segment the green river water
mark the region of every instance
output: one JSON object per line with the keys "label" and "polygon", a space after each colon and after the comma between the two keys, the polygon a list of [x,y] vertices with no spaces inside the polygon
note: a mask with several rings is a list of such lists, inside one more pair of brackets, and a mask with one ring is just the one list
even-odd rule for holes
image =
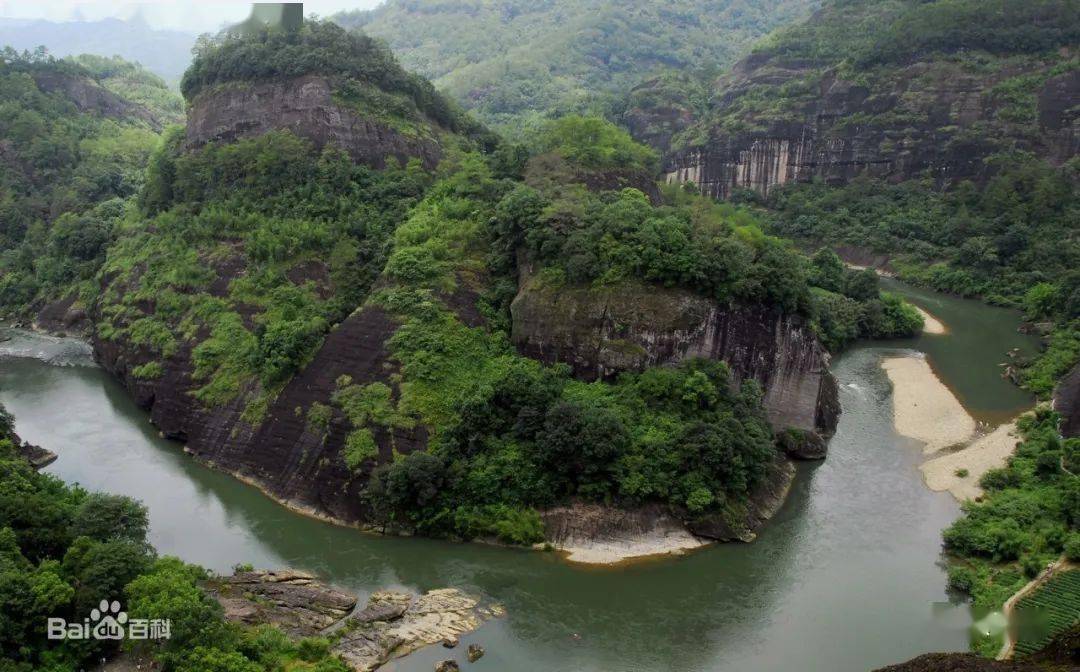
{"label": "green river water", "polygon": [[940,533],[960,511],[950,495],[930,492],[920,480],[918,446],[892,431],[889,383],[879,365],[883,355],[906,349],[920,350],[975,417],[994,424],[1030,406],[1031,398],[1001,379],[998,366],[1009,348],[1032,349],[1033,340],[1016,333],[1017,314],[888,283],[945,322],[950,335],[856,346],[833,361],[844,411],[826,462],[802,465],[788,502],[754,543],[712,546],[684,556],[598,569],[569,564],[554,554],[411,538],[382,538],[295,515],[235,479],[196,464],[174,443],[163,440],[115,381],[91,364],[87,348],[77,343],[11,331],[0,347],[0,401],[14,414],[21,437],[59,453],[48,471],[74,484],[134,496],[150,507],[151,540],[159,550],[222,572],[241,561],[268,568],[288,566],[312,571],[363,596],[377,589],[459,587],[505,604],[508,614],[461,640],[481,643],[489,653],[473,665],[463,662],[464,645],[453,652],[434,646],[381,669],[403,672],[430,671],[434,661],[456,655],[466,670],[527,672],[780,671],[862,672],[928,651],[966,650],[971,616],[966,605],[947,596],[940,552]]}

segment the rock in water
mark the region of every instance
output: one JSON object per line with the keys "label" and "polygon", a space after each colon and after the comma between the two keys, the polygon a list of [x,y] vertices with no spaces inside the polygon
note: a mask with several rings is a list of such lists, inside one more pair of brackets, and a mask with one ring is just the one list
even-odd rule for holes
{"label": "rock in water", "polygon": [[407,593],[388,591],[373,594],[363,611],[346,619],[343,629],[345,633],[332,649],[356,670],[373,670],[390,659],[403,656],[425,646],[442,642],[473,630],[490,618],[500,616],[505,612],[498,606],[481,606],[478,598],[454,589],[431,590],[418,597]]}
{"label": "rock in water", "polygon": [[455,648],[459,643],[458,638],[454,637],[449,637],[444,639],[442,643],[443,647],[448,648]]}
{"label": "rock in water", "polygon": [[270,623],[279,627],[292,637],[307,637],[317,634],[339,622],[353,611],[357,603],[355,596],[336,590],[316,579],[313,575],[293,570],[270,571],[257,570],[248,572],[238,572],[231,577],[226,577],[210,583],[210,592],[222,605],[229,620],[252,624]]}
{"label": "rock in water", "polygon": [[[208,582],[206,589],[222,604],[227,619],[251,625],[267,623],[279,626],[292,637],[299,638],[335,633],[340,635],[331,650],[358,672],[371,672],[393,658],[400,658],[420,648],[438,643],[457,642],[460,635],[474,630],[487,620],[505,613],[500,605],[481,605],[480,599],[455,589],[433,590],[420,595],[397,591],[374,592],[363,609],[355,610],[358,602],[355,596],[337,590],[306,573],[288,570],[274,572],[259,570],[239,573]],[[451,661],[452,666],[447,670],[457,670],[457,664]]]}
{"label": "rock in water", "polygon": [[483,656],[485,652],[484,648],[477,644],[469,644],[467,651],[467,657],[470,663],[475,662]]}
{"label": "rock in water", "polygon": [[445,660],[436,664],[434,668],[435,672],[458,672],[460,669],[458,664],[452,660]]}

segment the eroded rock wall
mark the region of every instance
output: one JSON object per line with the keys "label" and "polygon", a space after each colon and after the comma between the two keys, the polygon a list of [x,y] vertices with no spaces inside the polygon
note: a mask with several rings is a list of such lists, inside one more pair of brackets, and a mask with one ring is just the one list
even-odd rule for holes
{"label": "eroded rock wall", "polygon": [[1065,377],[1060,380],[1054,392],[1053,399],[1053,407],[1062,417],[1060,429],[1065,438],[1080,437],[1080,364],[1077,364]]}
{"label": "eroded rock wall", "polygon": [[355,161],[378,168],[384,167],[391,156],[402,164],[417,156],[427,168],[435,167],[441,154],[438,143],[432,138],[408,134],[370,117],[365,116],[334,100],[332,82],[325,76],[307,75],[289,80],[254,83],[243,82],[220,85],[199,94],[189,106],[185,146],[196,148],[211,142],[227,142],[263,134],[271,130],[286,129],[319,145],[333,144],[348,152]]}
{"label": "eroded rock wall", "polygon": [[91,79],[55,72],[44,71],[35,73],[33,77],[36,84],[41,91],[63,95],[71,101],[79,111],[116,119],[140,119],[156,130],[161,130],[162,122],[143,106],[128,101],[106,89]]}
{"label": "eroded rock wall", "polygon": [[[974,74],[955,62],[922,62],[874,75],[872,89],[846,80],[830,69],[821,74],[814,64],[755,53],[716,83],[715,120],[700,119],[683,125],[683,130],[697,123],[700,140],[665,154],[665,180],[670,183],[695,182],[704,194],[725,199],[738,189],[749,189],[765,196],[778,185],[816,180],[842,186],[860,174],[897,181],[926,176],[942,187],[964,179],[982,181],[993,175],[995,167],[983,160],[991,154],[1015,148],[1030,151],[1058,166],[1076,155],[1080,141],[1080,112],[1075,104],[1080,95],[1080,71],[1049,77],[1037,88],[1035,118],[1027,120],[1015,119],[1015,110],[1002,111],[1009,104],[994,88],[1009,78],[1040,74],[1039,68],[1004,66],[992,74]],[[765,91],[784,101],[780,110],[742,109],[742,96]],[[777,93],[787,85],[802,93]]]}
{"label": "eroded rock wall", "polygon": [[[351,426],[338,409],[326,430],[309,425],[306,414],[314,402],[328,403],[334,393],[338,376],[347,375],[362,383],[382,381],[392,385],[391,374],[396,370],[389,360],[386,342],[398,326],[383,310],[366,307],[350,316],[329,333],[312,361],[278,393],[263,416],[253,425],[245,416],[245,403],[239,400],[211,409],[191,395],[203,383],[192,378],[191,346],[184,344],[176,354],[166,359],[126,341],[94,340],[95,355],[101,365],[122,381],[164,436],[181,442],[193,457],[254,485],[294,510],[344,523],[361,524],[370,517],[360,495],[368,473],[349,471],[340,453]],[[393,450],[404,454],[426,446],[427,435],[422,427],[412,430],[374,431],[382,462],[390,461]],[[149,361],[162,361],[164,372],[160,378],[146,381],[133,375],[134,368]]]}
{"label": "eroded rock wall", "polygon": [[567,362],[579,377],[610,379],[619,373],[699,357],[722,360],[730,366],[736,380],[756,379],[765,390],[765,407],[771,423],[779,430],[790,427],[831,437],[839,414],[836,384],[828,369],[829,356],[801,318],[756,306],[722,305],[688,291],[625,283],[601,289],[545,286],[538,278],[526,280],[511,307],[513,318],[513,341],[524,355],[548,362]]}

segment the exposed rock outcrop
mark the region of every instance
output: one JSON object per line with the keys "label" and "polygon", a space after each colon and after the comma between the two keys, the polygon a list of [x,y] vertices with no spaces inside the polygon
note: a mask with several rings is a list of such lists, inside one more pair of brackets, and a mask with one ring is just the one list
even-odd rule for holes
{"label": "exposed rock outcrop", "polygon": [[723,306],[689,291],[648,286],[628,282],[600,289],[546,286],[538,277],[526,278],[512,305],[514,343],[523,354],[550,363],[567,362],[581,378],[612,378],[619,373],[699,357],[723,360],[729,365],[736,380],[754,379],[765,389],[764,403],[770,421],[778,431],[789,427],[831,437],[840,411],[835,380],[828,371],[829,356],[801,318],[754,306]]}
{"label": "exposed rock outcrop", "polygon": [[39,470],[49,465],[57,459],[57,455],[53,452],[35,445],[30,444],[15,437],[19,453],[35,470]]}
{"label": "exposed rock outcrop", "polygon": [[664,506],[654,504],[632,509],[625,509],[578,502],[570,505],[557,507],[540,512],[545,528],[545,536],[557,550],[565,552],[570,561],[592,564],[609,564],[632,558],[681,553],[707,544],[688,532],[685,525]]}
{"label": "exposed rock outcrop", "polygon": [[79,304],[77,295],[73,293],[65,298],[46,304],[38,313],[34,320],[34,329],[57,335],[84,334],[88,333],[92,328],[87,312],[83,306]]}
{"label": "exposed rock outcrop", "polygon": [[333,144],[346,151],[356,161],[381,169],[391,157],[404,164],[415,156],[429,169],[438,162],[441,152],[436,139],[393,129],[389,124],[361,114],[335,98],[333,84],[329,78],[318,75],[307,75],[289,80],[254,83],[233,83],[220,85],[200,93],[190,104],[186,135],[186,147],[196,148],[211,142],[227,142],[263,134],[271,130],[286,129],[319,145]]}
{"label": "exposed rock outcrop", "polygon": [[472,632],[488,619],[501,616],[505,613],[501,605],[482,605],[480,599],[455,589],[432,590],[420,595],[397,591],[383,591],[372,594],[363,609],[357,610],[358,598],[321,582],[313,575],[292,570],[276,571],[241,571],[230,577],[221,577],[208,582],[206,589],[222,605],[227,619],[249,625],[274,624],[295,638],[323,635],[331,638],[331,652],[338,655],[357,672],[369,672],[396,658],[400,658],[423,647]]}
{"label": "exposed rock outcrop", "polygon": [[691,521],[688,526],[689,531],[700,537],[718,541],[738,541],[749,542],[755,539],[760,528],[779,511],[786,499],[796,472],[794,465],[790,460],[778,457],[771,467],[765,480],[756,487],[745,502],[723,513],[710,514]]}
{"label": "exposed rock outcrop", "polygon": [[33,78],[39,89],[45,92],[60,94],[71,100],[79,111],[95,114],[116,119],[140,119],[156,130],[161,130],[162,124],[150,111],[140,105],[128,101],[113,93],[90,79],[54,71],[44,71],[34,72]]}
{"label": "exposed rock outcrop", "polygon": [[794,463],[778,454],[764,481],[750,493],[746,501],[731,507],[725,512],[698,517],[691,516],[687,511],[656,504],[630,509],[618,509],[594,504],[576,503],[547,510],[541,513],[545,528],[545,536],[560,550],[567,552],[569,560],[586,563],[606,564],[639,557],[682,553],[715,541],[753,541],[758,531],[783,505],[796,473]]}
{"label": "exposed rock outcrop", "polygon": [[1054,392],[1053,399],[1053,409],[1063,416],[1060,429],[1065,438],[1080,436],[1080,364],[1076,364],[1065,377],[1060,380]]}
{"label": "exposed rock outcrop", "polygon": [[[1013,147],[1033,152],[1058,166],[1076,155],[1080,138],[1080,114],[1074,102],[1080,97],[1080,71],[1049,77],[1036,91],[1037,107],[1034,119],[1017,121],[1012,110],[1000,113],[1010,103],[994,88],[1003,81],[1022,75],[1040,76],[1040,65],[1005,65],[990,74],[966,69],[962,63],[947,59],[922,61],[876,74],[868,86],[844,79],[836,69],[824,69],[816,62],[760,52],[747,57],[716,82],[713,111],[693,124],[680,120],[683,130],[697,123],[694,142],[666,154],[665,177],[669,183],[695,182],[704,194],[725,199],[738,189],[750,189],[762,195],[783,184],[818,179],[841,186],[860,174],[896,181],[929,175],[939,186],[965,179],[982,181],[994,174],[995,166],[983,160],[990,155]],[[743,109],[744,96],[763,95],[784,100],[781,110],[759,110],[752,104]]]}
{"label": "exposed rock outcrop", "polygon": [[[314,359],[279,392],[256,427],[243,420],[244,406],[240,401],[209,409],[190,394],[201,385],[192,379],[191,345],[184,343],[176,354],[164,360],[146,349],[122,340],[112,341],[95,337],[94,348],[97,361],[126,385],[139,405],[149,410],[152,421],[166,437],[185,443],[185,450],[202,462],[230,473],[255,486],[296,511],[341,523],[359,525],[369,518],[360,495],[367,473],[350,471],[341,458],[341,449],[350,426],[338,411],[325,431],[310,426],[305,415],[314,402],[324,403],[335,393],[338,376],[347,375],[358,381],[395,383],[390,378],[395,371],[385,344],[398,327],[388,314],[377,308],[365,308],[348,317],[326,336]],[[394,450],[404,454],[425,446],[427,437],[423,426],[412,430],[376,431],[375,435],[382,461],[389,461]],[[149,361],[162,361],[163,375],[150,381],[134,376],[135,368]]]}

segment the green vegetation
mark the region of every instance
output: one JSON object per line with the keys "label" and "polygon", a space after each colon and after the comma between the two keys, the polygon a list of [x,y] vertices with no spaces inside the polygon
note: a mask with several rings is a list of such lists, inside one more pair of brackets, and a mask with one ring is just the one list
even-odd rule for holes
{"label": "green vegetation", "polygon": [[732,63],[755,40],[773,28],[807,13],[815,3],[807,0],[785,0],[767,3],[738,0],[731,2],[688,0],[629,0],[582,3],[564,0],[540,3],[523,1],[441,0],[437,3],[393,0],[373,10],[342,13],[333,18],[340,24],[386,40],[405,65],[430,79],[490,125],[514,136],[536,128],[547,118],[571,112],[602,111],[618,108],[626,91],[643,80],[670,69],[685,71],[714,68]]}
{"label": "green vegetation", "polygon": [[575,166],[594,171],[617,170],[624,172],[643,171],[654,172],[658,159],[654,151],[634,141],[626,131],[597,117],[586,117],[575,115],[569,115],[547,122],[536,136],[537,150],[541,152],[554,152]]}
{"label": "green vegetation", "polygon": [[57,61],[42,51],[20,54],[7,48],[0,56],[0,139],[6,146],[0,178],[0,309],[19,311],[74,288],[88,288],[113,238],[116,222],[125,215],[130,199],[142,185],[144,165],[158,137],[152,127],[132,110],[119,112],[115,118],[92,112],[81,112],[61,90],[53,91],[54,84],[38,84],[72,79],[94,88],[96,78],[134,94],[167,98],[171,96],[162,84],[136,66],[117,60],[109,60],[113,71],[87,69],[75,61]]}
{"label": "green vegetation", "polygon": [[1080,8],[1069,0],[1035,0],[1024,2],[997,2],[992,8],[977,0],[932,0],[925,2],[911,2],[904,0],[834,0],[820,17],[781,29],[755,47],[755,51],[779,53],[785,57],[838,60],[849,59],[852,64],[864,69],[881,63],[903,63],[925,54],[980,50],[992,53],[1039,53],[1080,42]]}
{"label": "green vegetation", "polygon": [[1055,574],[1034,592],[1026,596],[1017,603],[1014,612],[1018,626],[1018,633],[1015,651],[1019,659],[1043,649],[1053,638],[1080,623],[1080,570],[1069,570]]}
{"label": "green vegetation", "polygon": [[1038,394],[1047,396],[1058,379],[1080,360],[1080,271],[1080,243],[1074,227],[1080,212],[1074,176],[1031,159],[1008,162],[1002,156],[1000,172],[982,188],[966,181],[943,193],[913,180],[896,186],[861,178],[840,189],[817,184],[796,185],[781,189],[770,197],[773,230],[778,234],[889,253],[901,279],[955,294],[982,297],[990,302],[1023,309],[1031,321],[1052,321],[1057,325],[1048,349],[1022,373],[1024,385]]}
{"label": "green vegetation", "polygon": [[138,64],[127,61],[117,56],[108,57],[88,54],[65,58],[84,68],[98,83],[127,101],[141,105],[153,114],[160,123],[182,123],[184,119],[183,100],[159,77]]}
{"label": "green vegetation", "polygon": [[174,672],[247,672],[276,671],[347,672],[348,667],[310,640],[292,641],[276,626],[245,627],[225,622],[220,606],[197,585],[208,577],[205,571],[172,558],[159,558],[146,540],[149,519],[144,506],[126,497],[88,492],[65,484],[53,476],[36,472],[14,451],[11,417],[0,407],[0,669],[9,672],[44,670],[65,672],[86,668],[116,653],[120,642],[105,640],[49,640],[46,636],[46,619],[54,616],[81,623],[101,600],[122,600],[131,618],[171,619],[171,639],[145,643],[146,652]]}
{"label": "green vegetation", "polygon": [[[724,364],[704,361],[623,376],[616,384],[573,381],[564,367],[547,367],[516,354],[503,330],[466,327],[440,298],[489,264],[509,272],[517,245],[530,226],[542,231],[543,195],[512,180],[495,178],[480,156],[468,156],[434,188],[395,233],[395,247],[385,266],[391,283],[369,300],[395,314],[404,322],[390,341],[392,356],[400,363],[400,398],[395,409],[385,393],[376,394],[341,380],[335,400],[356,420],[404,413],[419,418],[433,437],[430,451],[405,455],[373,470],[367,494],[381,520],[436,535],[493,536],[514,544],[541,541],[541,525],[532,509],[548,507],[571,498],[622,503],[664,500],[694,515],[737,508],[765,475],[776,451],[760,406],[760,391],[751,383],[733,392]],[[649,216],[652,208],[638,191],[610,192],[596,196],[575,189],[584,197]],[[492,242],[506,255],[491,259]],[[536,207],[518,207],[527,200]]]}
{"label": "green vegetation", "polygon": [[[1071,461],[1080,450],[1080,439],[1062,440],[1057,431],[1058,416],[1047,410],[1039,410],[1035,414],[1021,418],[1018,423],[1023,440],[1005,467],[987,472],[979,481],[985,492],[982,501],[966,503],[963,507],[964,515],[944,532],[945,549],[950,558],[949,581],[953,587],[971,595],[977,608],[995,610],[1039,572],[1066,552],[1072,552],[1080,536],[1080,478],[1060,468],[1064,457]],[[995,654],[1001,643],[996,638],[982,638],[974,644],[981,651]]]}
{"label": "green vegetation", "polygon": [[354,165],[343,153],[330,147],[321,152],[287,132],[273,132],[257,138],[185,154],[178,151],[179,133],[171,133],[151,161],[142,201],[145,214],[131,213],[117,225],[118,241],[110,248],[101,272],[108,282],[100,300],[105,319],[98,323],[98,335],[109,340],[128,339],[168,358],[187,342],[191,347],[197,398],[210,406],[224,403],[244,393],[255,406],[282,385],[319,345],[326,330],[362,302],[383,262],[391,232],[430,181],[417,164],[378,171]]}

